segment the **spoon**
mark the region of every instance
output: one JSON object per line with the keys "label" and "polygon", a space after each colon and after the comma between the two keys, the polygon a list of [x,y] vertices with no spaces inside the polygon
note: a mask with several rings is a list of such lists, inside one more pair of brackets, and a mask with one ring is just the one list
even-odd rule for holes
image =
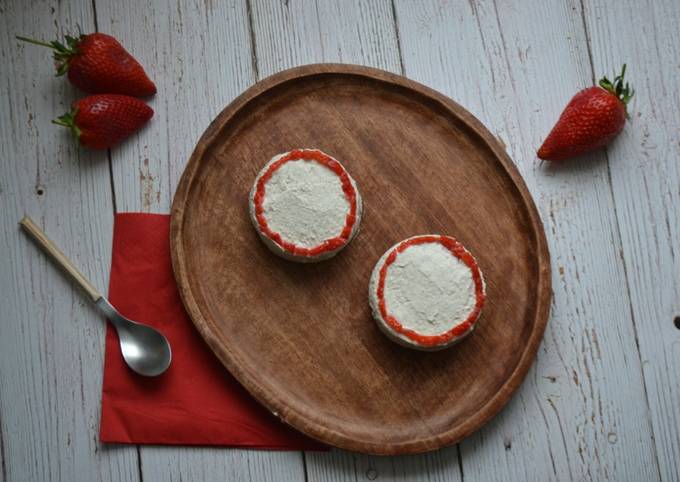
{"label": "spoon", "polygon": [[119,314],[109,302],[71,262],[47,236],[31,218],[25,216],[19,223],[24,230],[39,246],[76,284],[80,286],[99,310],[113,325],[117,331],[124,360],[131,369],[141,375],[150,377],[160,375],[168,369],[172,358],[170,345],[165,337],[155,329],[143,324],[128,319]]}

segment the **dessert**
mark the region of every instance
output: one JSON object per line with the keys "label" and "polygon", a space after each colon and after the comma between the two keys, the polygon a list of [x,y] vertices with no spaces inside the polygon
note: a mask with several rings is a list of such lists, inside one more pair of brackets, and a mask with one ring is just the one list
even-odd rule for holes
{"label": "dessert", "polygon": [[392,340],[407,347],[423,350],[438,350],[450,346],[472,332],[479,317],[485,300],[485,283],[481,272],[474,257],[454,237],[437,235],[423,235],[409,238],[390,248],[380,259],[373,270],[369,285],[369,301],[375,320],[382,331]]}
{"label": "dessert", "polygon": [[317,149],[297,149],[276,156],[267,163],[257,176],[249,196],[250,216],[256,230],[267,247],[276,254],[288,260],[300,262],[314,262],[331,258],[346,246],[358,233],[362,211],[362,200],[355,182],[339,161]]}

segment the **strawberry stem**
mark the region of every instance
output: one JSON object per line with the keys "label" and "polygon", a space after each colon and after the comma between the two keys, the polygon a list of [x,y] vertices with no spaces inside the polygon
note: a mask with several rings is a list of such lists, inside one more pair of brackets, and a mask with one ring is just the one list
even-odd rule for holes
{"label": "strawberry stem", "polygon": [[75,122],[75,117],[77,113],[77,109],[76,109],[61,116],[56,119],[52,120],[53,124],[68,128],[72,131],[76,138],[76,139],[80,139],[81,131],[77,126]]}
{"label": "strawberry stem", "polygon": [[16,38],[22,41],[50,48],[54,48],[52,44],[47,42],[29,38],[20,36],[16,36]]}
{"label": "strawberry stem", "polygon": [[605,75],[599,82],[600,87],[601,87],[614,95],[626,105],[633,96],[635,92],[628,82],[624,82],[626,67],[624,63],[620,74],[614,76],[614,80],[610,81]]}
{"label": "strawberry stem", "polygon": [[16,36],[17,39],[33,44],[50,48],[54,50],[53,56],[56,64],[57,73],[55,74],[58,76],[64,75],[67,71],[71,58],[78,54],[78,45],[82,39],[83,35],[76,37],[65,35],[66,45],[56,40],[49,42],[29,38],[21,36]]}
{"label": "strawberry stem", "polygon": [[[623,103],[625,108],[635,92],[628,82],[623,83],[626,69],[626,64],[623,64],[621,72],[619,75],[614,74],[614,80],[610,81],[605,75],[599,82],[599,86],[614,95]],[[628,112],[626,108],[626,117],[629,118]]]}

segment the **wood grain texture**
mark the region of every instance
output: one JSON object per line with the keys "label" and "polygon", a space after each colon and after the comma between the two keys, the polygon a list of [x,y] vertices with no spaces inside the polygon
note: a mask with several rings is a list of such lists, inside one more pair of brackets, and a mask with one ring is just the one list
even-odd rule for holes
{"label": "wood grain texture", "polygon": [[[614,9],[597,1],[561,3],[497,2],[495,15],[493,2],[443,2],[396,2],[401,42],[410,59],[407,74],[453,96],[500,134],[540,202],[555,260],[555,314],[532,376],[503,413],[471,444],[462,445],[466,480],[632,479],[653,480],[656,463],[648,443],[649,430],[635,431],[644,418],[638,409],[640,384],[631,364],[634,350],[612,352],[608,345],[631,347],[635,334],[614,325],[635,319],[662,478],[678,479],[677,381],[678,345],[671,318],[678,314],[678,236],[677,106],[666,99],[677,98],[677,1],[625,2]],[[108,268],[110,202],[98,154],[79,153],[46,122],[80,95],[53,78],[48,53],[35,47],[16,47],[14,33],[51,37],[59,26],[93,28],[90,1],[8,1],[0,6],[3,105],[0,190],[2,206],[0,290],[9,301],[0,304],[0,427],[5,480],[62,480],[136,479],[134,448],[97,449],[95,438],[99,407],[101,347],[102,331],[95,313],[81,306],[82,298],[20,234],[15,223],[26,211],[38,218],[74,206],[76,218],[53,217],[44,228],[70,253],[81,253],[84,270],[103,289]],[[252,2],[258,62],[252,60],[245,3],[199,2],[95,2],[102,30],[126,35],[122,40],[156,74],[154,80],[183,85],[152,101],[157,116],[143,133],[113,152],[115,185],[121,209],[167,212],[176,182],[196,138],[219,109],[253,82],[257,63],[264,75],[298,64],[319,61],[344,61],[399,71],[397,39],[388,1],[344,2],[292,0]],[[611,71],[625,60],[638,89],[632,122],[608,152],[615,205],[607,201],[602,156],[593,156],[547,178],[533,164],[533,151],[573,91],[593,81],[587,58],[589,43],[597,75]],[[181,480],[183,471],[205,480],[264,478],[302,481],[300,455],[221,450],[144,447],[143,473],[152,480]],[[420,456],[383,458],[340,452],[305,454],[309,480],[461,480],[454,448]],[[65,393],[80,382],[59,370],[59,380],[68,380],[55,399],[57,361],[83,371],[83,397]],[[194,133],[185,146],[172,141],[177,122]],[[623,249],[631,304],[626,305],[618,254]],[[58,339],[40,338],[52,328],[35,322],[63,317],[75,313],[54,326]],[[208,90],[229,93],[217,102],[191,104],[187,99],[215,95]],[[192,120],[162,118],[165,106],[190,115]],[[34,286],[40,301],[36,306],[22,286]],[[340,11],[320,28],[316,15]],[[617,245],[601,235],[608,232],[614,240],[617,221],[622,236]],[[629,405],[631,422],[615,424]],[[202,110],[203,124],[194,121],[194,109]],[[170,140],[143,147],[155,136]],[[246,472],[257,459],[263,471]],[[418,36],[404,38],[409,24]],[[590,417],[602,405],[605,416]],[[616,207],[616,218],[602,214]],[[184,148],[185,159],[171,152]],[[589,42],[581,24],[588,24]],[[287,473],[289,463],[300,471]],[[592,244],[603,245],[588,255]],[[637,442],[641,453],[630,453]],[[49,434],[38,440],[40,429]]]}
{"label": "wood grain texture", "polygon": [[403,482],[459,482],[463,480],[463,475],[460,468],[457,445],[429,453],[416,455],[383,457],[350,452],[337,449],[325,454],[306,452],[308,480],[324,482],[386,481]]}
{"label": "wood grain texture", "polygon": [[285,69],[304,64],[327,62],[348,63],[371,66],[400,74],[400,61],[390,1],[350,0],[341,2],[326,0],[312,2],[290,1],[250,0],[252,4],[252,25],[255,41],[258,72],[261,79]]}
{"label": "wood grain texture", "polygon": [[[289,1],[274,2],[254,0],[252,4],[253,35],[255,39],[257,64],[261,78],[287,68],[314,62],[343,62],[372,66],[397,73],[401,72],[398,40],[392,12],[392,5],[390,1],[346,2],[341,15],[320,15],[319,12],[330,12],[339,3],[332,0],[321,0],[313,2]],[[430,454],[386,458],[367,455],[358,455],[343,451],[328,453],[309,452],[305,454],[307,473],[309,481],[378,480],[460,480],[459,455],[454,447]],[[435,470],[421,473],[423,467],[445,467],[446,469]],[[332,36],[323,34],[330,28],[341,34]],[[371,18],[382,18],[382,22],[372,23]],[[300,36],[311,39],[307,42],[301,42]]]}
{"label": "wood grain texture", "polygon": [[[156,2],[151,9],[147,2],[139,0],[123,2],[96,2],[99,29],[124,40],[124,44],[143,65],[158,87],[158,94],[149,101],[156,115],[143,131],[112,151],[112,170],[117,212],[138,211],[168,213],[175,187],[198,137],[220,109],[255,81],[246,4],[242,1],[217,2],[201,1]],[[143,480],[181,480],[189,472],[194,480],[223,481],[226,474],[232,474],[230,480],[244,480],[244,474],[254,474],[251,479],[273,481],[300,480],[305,476],[301,456],[296,452],[283,453],[172,447],[140,447]]]}
{"label": "wood grain texture", "polygon": [[169,212],[172,196],[179,177],[200,134],[223,106],[254,82],[246,8],[244,1],[216,2],[189,1],[185,2],[158,2],[151,9],[144,0],[124,2],[103,2],[97,4],[98,23],[100,30],[125,40],[125,45],[145,67],[149,75],[156,83],[159,92],[148,102],[155,111],[155,116],[141,132],[112,151],[112,167],[117,211]]}
{"label": "wood grain texture", "polygon": [[78,149],[69,133],[50,124],[50,120],[68,110],[71,101],[81,96],[62,78],[55,78],[50,51],[14,40],[16,34],[51,39],[76,30],[78,24],[87,30],[93,28],[92,5],[89,1],[63,3],[9,1],[0,5],[0,54],[3,66],[0,70],[0,84],[3,90],[0,112],[0,219],[1,225],[0,256],[0,413],[2,436],[3,477],[8,481],[109,480],[132,481],[138,478],[136,452],[134,448],[103,449],[97,441],[103,356],[104,322],[90,306],[87,299],[19,229],[18,222],[24,214],[30,214],[91,280],[101,289],[107,285],[111,246],[112,208],[106,153],[92,153]]}
{"label": "wood grain texture", "polygon": [[142,450],[142,472],[144,476],[144,482],[188,481],[217,482],[231,481],[236,482],[247,481],[260,482],[283,482],[304,481],[302,452],[290,452],[218,448],[211,447],[191,448],[158,447],[151,449],[145,446]]}
{"label": "wood grain texture", "polygon": [[[315,2],[301,2],[297,1],[279,2],[253,1],[253,30],[256,43],[257,63],[261,77],[272,74],[283,69],[306,63],[335,61],[375,66],[393,72],[400,72],[400,57],[394,19],[390,12],[393,6],[389,1],[352,2],[339,17],[317,17],[317,11],[327,11],[338,3],[331,0],[322,0]],[[429,480],[428,474],[416,475],[419,468],[424,466],[423,460],[428,460],[435,465],[449,467],[452,461],[457,468],[457,453],[455,449],[447,449],[431,454],[419,456],[385,458],[363,455],[359,456],[342,451],[335,451],[331,454],[317,453],[306,453],[307,473],[310,481],[363,480],[397,480],[401,474],[409,474],[416,480]],[[323,52],[321,42],[315,41],[303,44],[296,39],[300,31],[325,41]],[[323,20],[323,30],[341,25],[341,36],[323,36],[319,19]],[[383,22],[376,23],[377,28],[365,29],[366,19],[383,18]],[[460,471],[448,471],[445,480],[459,480]],[[344,52],[340,58],[338,52]]]}
{"label": "wood grain texture", "polygon": [[[250,392],[287,423],[327,443],[347,449],[378,454],[414,453],[428,451],[455,443],[478,428],[498,412],[518,386],[532,362],[547,321],[550,298],[550,262],[541,222],[522,179],[496,139],[469,113],[439,93],[402,77],[379,70],[339,64],[316,64],[286,71],[265,79],[238,98],[220,114],[200,140],[183,175],[173,202],[170,235],[172,260],[179,291],[193,322],[221,361]],[[398,347],[384,337],[372,320],[367,301],[368,279],[373,266],[388,247],[412,235],[433,232],[453,235],[474,253],[487,282],[487,301],[474,335],[454,349],[428,354]],[[257,238],[246,208],[248,191],[265,161],[296,146],[313,146],[338,157],[358,183],[365,205],[361,233],[341,255],[321,264],[303,265],[275,258]]]}
{"label": "wood grain texture", "polygon": [[[584,2],[586,27],[589,35],[594,75],[598,77],[619,68],[624,62],[628,63],[627,75],[637,91],[631,109],[631,119],[621,136],[607,150],[618,224],[621,235],[632,313],[636,328],[659,465],[662,480],[680,480],[680,331],[672,321],[680,314],[680,132],[680,105],[676,100],[680,97],[679,64],[668,59],[680,59],[680,3],[672,1],[658,2],[623,2],[613,9],[601,1]],[[636,31],[640,35],[620,36],[620,31]]]}
{"label": "wood grain texture", "polygon": [[652,480],[659,478],[628,298],[625,273],[620,261],[620,241],[606,162],[598,153],[559,167],[538,163],[534,151],[572,94],[592,81],[579,3],[425,2],[395,2],[406,75],[441,90],[467,107],[503,138],[541,209],[553,255],[553,286],[555,294],[551,321],[534,370],[506,410],[482,431],[461,444],[465,477],[483,480],[628,480]]}

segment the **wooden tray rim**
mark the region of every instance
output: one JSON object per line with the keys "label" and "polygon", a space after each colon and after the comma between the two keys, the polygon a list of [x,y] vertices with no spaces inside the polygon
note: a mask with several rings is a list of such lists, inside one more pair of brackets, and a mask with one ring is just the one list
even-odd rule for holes
{"label": "wooden tray rim", "polygon": [[[231,102],[210,124],[199,140],[180,179],[171,208],[170,237],[171,261],[181,299],[192,321],[207,344],[233,376],[261,403],[284,422],[298,430],[331,445],[348,450],[381,455],[413,454],[434,450],[457,443],[477,430],[497,414],[506,404],[524,379],[535,358],[548,320],[552,295],[550,255],[541,218],[530,194],[518,170],[499,142],[478,119],[454,101],[433,89],[399,75],[369,67],[349,64],[321,63],[300,66],[276,73],[256,83]],[[269,90],[287,82],[325,74],[336,75],[359,76],[413,90],[432,101],[459,119],[484,141],[512,181],[522,199],[530,221],[537,248],[538,270],[536,317],[518,364],[500,389],[475,413],[462,423],[445,432],[406,442],[388,444],[365,440],[357,440],[337,431],[328,429],[320,421],[301,414],[292,409],[273,391],[265,389],[258,379],[246,370],[238,357],[219,342],[219,336],[212,331],[210,319],[204,316],[196,301],[189,285],[182,240],[185,208],[193,180],[200,167],[200,160],[217,135],[243,107]]]}

